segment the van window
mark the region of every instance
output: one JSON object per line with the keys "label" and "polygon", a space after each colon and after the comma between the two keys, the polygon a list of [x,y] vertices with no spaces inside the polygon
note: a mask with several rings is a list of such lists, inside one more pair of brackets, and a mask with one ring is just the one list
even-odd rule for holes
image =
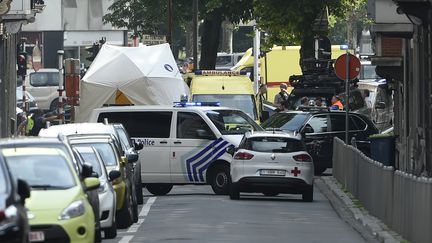
{"label": "van window", "polygon": [[169,138],[170,134],[171,121],[172,117],[172,112],[164,111],[148,111],[144,112],[104,112],[100,113],[98,118],[98,122],[103,122],[106,117],[110,123],[122,123],[128,133],[132,137],[159,138]]}
{"label": "van window", "polygon": [[229,107],[241,110],[250,116],[253,120],[258,120],[256,110],[256,105],[255,100],[253,95],[243,94],[197,94],[193,96],[193,101],[206,102],[220,102],[221,106]]}
{"label": "van window", "polygon": [[197,130],[201,129],[206,131],[210,133],[211,134],[213,133],[205,121],[197,114],[189,112],[179,112],[177,116],[177,138],[194,139],[199,139],[198,135],[197,134]]}
{"label": "van window", "polygon": [[232,57],[230,56],[217,56],[216,59],[216,65],[218,66],[231,65],[232,63]]}
{"label": "van window", "polygon": [[60,77],[58,72],[33,72],[35,73],[31,73],[29,78],[30,82],[31,85],[36,87],[47,86],[58,86]]}

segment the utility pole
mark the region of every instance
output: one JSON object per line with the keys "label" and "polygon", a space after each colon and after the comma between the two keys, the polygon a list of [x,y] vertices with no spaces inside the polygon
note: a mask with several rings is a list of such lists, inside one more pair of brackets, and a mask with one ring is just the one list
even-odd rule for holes
{"label": "utility pole", "polygon": [[172,0],[168,0],[167,5],[168,24],[167,42],[169,43],[172,48]]}
{"label": "utility pole", "polygon": [[198,69],[198,0],[193,0],[193,68],[194,70]]}

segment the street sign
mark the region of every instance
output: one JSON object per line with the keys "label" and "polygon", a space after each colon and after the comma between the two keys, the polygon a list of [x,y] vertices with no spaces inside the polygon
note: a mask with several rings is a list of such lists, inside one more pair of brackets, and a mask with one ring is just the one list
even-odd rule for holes
{"label": "street sign", "polygon": [[142,38],[142,44],[147,45],[155,45],[162,44],[166,43],[166,36],[162,35],[143,35]]}
{"label": "street sign", "polygon": [[356,78],[359,75],[361,66],[360,60],[355,56],[351,54],[347,53],[349,54],[342,54],[344,55],[339,56],[336,60],[334,67],[336,75],[339,79],[346,80],[347,78],[347,64],[346,59],[347,55],[349,56],[349,79],[352,80]]}

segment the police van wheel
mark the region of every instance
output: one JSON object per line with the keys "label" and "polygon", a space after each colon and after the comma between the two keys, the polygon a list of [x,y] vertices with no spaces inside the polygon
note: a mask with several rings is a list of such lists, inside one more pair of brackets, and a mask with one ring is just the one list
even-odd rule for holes
{"label": "police van wheel", "polygon": [[160,196],[165,195],[169,193],[173,187],[173,185],[167,184],[147,184],[146,187],[149,192],[156,196]]}
{"label": "police van wheel", "polygon": [[220,195],[228,195],[229,193],[229,185],[231,182],[229,167],[225,165],[217,165],[213,170],[212,176],[211,179],[211,183],[210,181],[213,190],[215,194]]}

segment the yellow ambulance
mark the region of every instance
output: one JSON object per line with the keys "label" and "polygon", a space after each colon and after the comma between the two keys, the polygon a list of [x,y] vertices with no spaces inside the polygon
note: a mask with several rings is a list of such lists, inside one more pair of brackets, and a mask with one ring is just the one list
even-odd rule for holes
{"label": "yellow ambulance", "polygon": [[220,102],[220,106],[236,108],[243,111],[256,121],[260,120],[259,101],[256,96],[253,88],[253,84],[247,75],[243,72],[231,71],[205,70],[196,70],[189,84],[190,88],[190,101],[203,102]]}

